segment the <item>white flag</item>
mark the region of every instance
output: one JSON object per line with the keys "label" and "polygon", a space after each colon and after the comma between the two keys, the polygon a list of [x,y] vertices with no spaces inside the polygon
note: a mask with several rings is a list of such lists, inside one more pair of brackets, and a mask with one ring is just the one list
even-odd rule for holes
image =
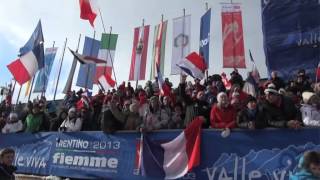
{"label": "white flag", "polygon": [[184,60],[186,56],[190,53],[190,44],[191,36],[190,38],[191,32],[191,15],[186,15],[188,16],[184,16],[173,19],[173,46],[172,55],[171,70],[171,74],[180,74],[181,70],[180,69],[177,65],[180,61]]}

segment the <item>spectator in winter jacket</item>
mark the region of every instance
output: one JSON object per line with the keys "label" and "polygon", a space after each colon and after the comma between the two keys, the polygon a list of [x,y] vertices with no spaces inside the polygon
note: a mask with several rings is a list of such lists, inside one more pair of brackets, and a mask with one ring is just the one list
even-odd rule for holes
{"label": "spectator in winter jacket", "polygon": [[41,131],[45,131],[49,130],[50,123],[48,119],[46,117],[44,113],[40,111],[40,109],[39,104],[35,103],[34,105],[33,103],[32,113],[29,114],[26,119],[25,124],[25,132],[29,132],[33,133]]}
{"label": "spectator in winter jacket", "polygon": [[306,126],[311,127],[320,127],[320,97],[315,94],[316,93],[308,92],[303,92],[302,95],[303,99],[303,103],[300,109],[302,117],[303,124]]}
{"label": "spectator in winter jacket", "polygon": [[124,124],[126,119],[125,115],[121,112],[120,104],[120,99],[117,93],[114,93],[111,98],[111,100],[106,102],[108,104],[104,104],[102,109],[101,126],[102,131],[106,133],[113,133],[116,131],[121,130],[124,128]]}
{"label": "spectator in winter jacket", "polygon": [[142,122],[142,119],[139,114],[139,104],[135,102],[136,103],[134,103],[130,105],[129,106],[129,112],[126,118],[125,127],[124,129],[127,130],[138,130],[139,126]]}
{"label": "spectator in winter jacket", "polygon": [[14,158],[15,156],[15,152],[13,149],[9,148],[4,148],[6,149],[1,150],[0,155],[0,179],[3,180],[11,180],[15,179],[14,175],[13,173],[18,169],[14,166],[13,165]]}
{"label": "spectator in winter jacket", "polygon": [[183,120],[185,115],[183,112],[183,109],[182,104],[178,103],[174,106],[174,111],[172,115],[171,120],[168,125],[168,128],[171,129],[183,129],[184,127],[183,122],[184,124]]}
{"label": "spectator in winter jacket", "polygon": [[81,131],[82,125],[82,119],[78,117],[77,116],[76,108],[73,107],[69,109],[67,118],[63,121],[59,128],[59,131],[70,132],[74,132]]}
{"label": "spectator in winter jacket", "polygon": [[147,131],[149,131],[161,129],[167,129],[168,127],[168,123],[170,118],[166,111],[160,108],[159,99],[157,96],[152,96],[154,97],[150,98],[150,105],[149,109],[143,119],[143,122],[142,127]]}
{"label": "spectator in winter jacket", "polygon": [[2,133],[14,133],[19,132],[23,130],[23,125],[22,121],[18,119],[18,115],[15,113],[10,113],[9,118],[8,116],[7,122],[3,128],[2,129]]}
{"label": "spectator in winter jacket", "polygon": [[293,102],[290,98],[280,95],[276,89],[274,84],[269,84],[267,90],[266,88],[264,92],[266,96],[266,100],[263,104],[263,108],[266,114],[268,125],[272,127],[285,128],[285,127],[297,129],[297,128],[301,128],[300,115],[300,113],[296,108]]}
{"label": "spectator in winter jacket", "polygon": [[59,128],[63,121],[67,118],[68,114],[68,113],[67,109],[62,109],[58,116],[58,117],[55,118],[50,121],[50,131],[58,131]]}
{"label": "spectator in winter jacket", "polygon": [[274,70],[271,74],[271,80],[270,78],[271,83],[275,85],[275,89],[278,90],[281,88],[285,88],[285,84],[282,78],[278,77],[278,73],[275,71]]}
{"label": "spectator in winter jacket", "polygon": [[214,128],[224,129],[231,128],[235,128],[236,126],[236,110],[230,105],[228,97],[226,93],[222,92],[220,92],[217,97],[217,99],[218,103],[212,107],[211,111],[210,116],[211,127]]}
{"label": "spectator in winter jacket", "polygon": [[292,180],[319,180],[320,178],[320,156],[319,152],[313,151],[309,151],[305,153],[304,154],[301,158],[300,158],[298,166],[299,170],[294,174],[292,176],[291,174],[289,179]]}
{"label": "spectator in winter jacket", "polygon": [[239,128],[252,129],[257,129],[264,128],[267,126],[267,122],[265,120],[265,115],[261,106],[258,105],[257,102],[256,98],[250,95],[249,95],[246,101],[246,108],[239,112],[237,116],[237,125]]}

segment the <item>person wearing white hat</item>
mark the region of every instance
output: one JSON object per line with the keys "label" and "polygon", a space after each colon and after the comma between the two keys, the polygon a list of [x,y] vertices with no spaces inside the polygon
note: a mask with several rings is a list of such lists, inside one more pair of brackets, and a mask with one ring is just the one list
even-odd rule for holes
{"label": "person wearing white hat", "polygon": [[78,117],[77,116],[76,108],[74,107],[73,107],[69,109],[67,118],[63,121],[59,128],[59,131],[72,132],[74,132],[81,131],[82,125],[82,119]]}
{"label": "person wearing white hat", "polygon": [[302,115],[303,124],[306,126],[311,127],[319,127],[320,125],[320,97],[315,94],[316,93],[310,92],[303,92],[302,95],[303,99],[303,103],[300,109],[300,111]]}
{"label": "person wearing white hat", "polygon": [[266,96],[266,100],[263,104],[263,108],[266,113],[266,115],[267,121],[269,126],[273,127],[282,128],[287,128],[285,127],[297,129],[300,128],[302,123],[299,121],[300,117],[300,113],[296,108],[292,100],[280,94],[279,93],[274,84],[269,84],[267,88],[264,91],[264,92]]}

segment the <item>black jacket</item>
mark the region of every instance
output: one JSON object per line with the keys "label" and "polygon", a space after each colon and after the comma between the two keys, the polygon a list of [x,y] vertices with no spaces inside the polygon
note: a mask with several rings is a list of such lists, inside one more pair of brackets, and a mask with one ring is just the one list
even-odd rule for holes
{"label": "black jacket", "polygon": [[3,180],[14,180],[15,178],[13,174],[17,169],[15,166],[9,166],[2,164],[0,164],[0,179]]}
{"label": "black jacket", "polygon": [[249,112],[247,108],[239,112],[237,116],[237,126],[240,128],[249,128],[249,122],[254,122],[255,124],[255,128],[258,129],[266,128],[267,126],[267,120],[264,112],[262,106],[259,106],[258,104],[255,115],[253,117],[249,115]]}
{"label": "black jacket", "polygon": [[281,103],[280,107],[274,106],[276,105],[271,104],[267,101],[266,100],[263,104],[263,108],[266,113],[265,115],[269,126],[274,127],[280,128],[287,127],[287,122],[291,120],[301,120],[301,116],[300,113],[295,106],[292,100],[289,98],[281,95],[280,97],[281,99]]}

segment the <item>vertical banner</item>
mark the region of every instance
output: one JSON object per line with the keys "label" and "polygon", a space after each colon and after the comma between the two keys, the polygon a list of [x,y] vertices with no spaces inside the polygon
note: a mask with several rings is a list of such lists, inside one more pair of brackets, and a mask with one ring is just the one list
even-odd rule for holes
{"label": "vertical banner", "polygon": [[94,84],[97,84],[100,77],[106,73],[111,76],[112,72],[112,62],[114,62],[114,59],[117,42],[118,36],[118,34],[110,34],[103,33],[101,38],[100,49],[98,55],[98,59],[102,59],[106,61],[106,64],[97,64],[96,67],[96,71],[94,80]]}
{"label": "vertical banner", "polygon": [[210,27],[211,13],[211,9],[210,9],[201,17],[200,32],[200,45],[199,53],[204,59],[206,63],[207,68],[209,69],[209,53],[210,35]]}
{"label": "vertical banner", "polygon": [[155,27],[154,39],[153,46],[153,54],[151,70],[150,77],[151,81],[153,78],[157,76],[157,70],[156,65],[158,64],[161,73],[164,74],[164,65],[165,51],[166,35],[167,29],[167,25],[168,21],[163,21],[165,22],[162,22]]}
{"label": "vertical banner", "polygon": [[171,75],[180,74],[181,70],[180,69],[177,65],[180,61],[184,60],[186,56],[190,53],[190,42],[191,36],[190,38],[191,32],[191,15],[186,15],[188,16],[184,16],[173,19],[173,47],[172,54],[171,71]]}
{"label": "vertical banner", "polygon": [[66,94],[71,90],[73,78],[75,71],[77,63],[77,60],[74,58],[72,62],[72,64],[68,77],[66,84],[63,90],[63,93]]}
{"label": "vertical banner", "polygon": [[149,26],[138,27],[134,29],[134,37],[132,53],[131,64],[130,69],[129,80],[144,80],[145,78],[146,65],[147,53],[148,44],[149,32],[150,26],[148,25]]}
{"label": "vertical banner", "polygon": [[266,64],[269,75],[273,71],[277,71],[280,76],[286,80],[294,79],[297,71],[300,69],[304,69],[307,75],[313,79],[315,78],[315,70],[319,61],[320,55],[320,23],[319,19],[320,15],[320,1],[315,0],[311,1],[302,1],[288,0],[284,1],[268,0],[261,0],[262,18],[262,27],[264,39],[264,49],[266,57]]}
{"label": "vertical banner", "polygon": [[46,48],[45,53],[44,68],[42,68],[38,74],[35,84],[33,92],[45,92],[47,87],[49,78],[54,60],[57,52],[58,48],[54,47],[52,48]]}
{"label": "vertical banner", "polygon": [[[93,87],[93,82],[95,75],[96,69],[96,65],[94,64],[81,64],[80,67],[78,76],[77,80],[76,85],[82,87],[89,89],[92,89]],[[87,37],[85,37],[83,52],[82,54],[85,56],[90,56],[94,58],[97,58],[99,53],[100,45],[100,41]]]}
{"label": "vertical banner", "polygon": [[222,4],[222,23],[223,57],[223,68],[246,68],[245,60],[244,47],[242,17],[240,4],[236,3],[231,3],[233,4],[226,3],[228,4]]}

